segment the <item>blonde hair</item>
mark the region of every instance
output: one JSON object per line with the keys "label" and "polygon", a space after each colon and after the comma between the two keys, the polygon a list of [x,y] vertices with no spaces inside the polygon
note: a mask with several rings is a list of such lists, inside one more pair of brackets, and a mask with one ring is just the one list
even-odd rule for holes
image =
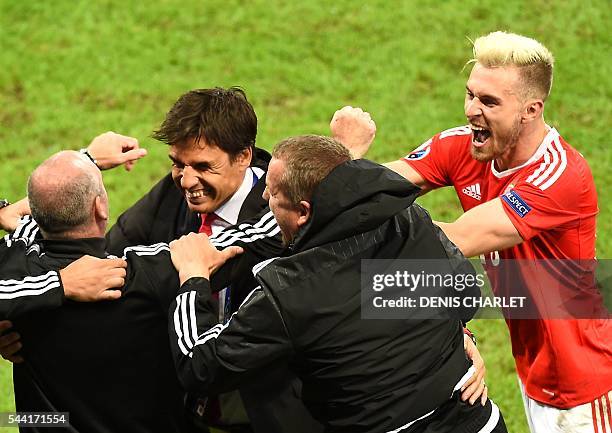
{"label": "blonde hair", "polygon": [[478,63],[485,67],[491,68],[496,67],[513,66],[519,68],[521,79],[523,98],[541,98],[544,102],[549,95],[552,86],[554,58],[551,52],[539,42],[534,39],[512,33],[497,31],[477,38],[473,45],[473,53],[474,57],[469,63]]}

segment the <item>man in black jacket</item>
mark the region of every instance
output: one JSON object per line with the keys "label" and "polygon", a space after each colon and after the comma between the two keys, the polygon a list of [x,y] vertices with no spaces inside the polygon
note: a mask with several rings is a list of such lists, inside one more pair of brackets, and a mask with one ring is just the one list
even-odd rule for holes
{"label": "man in black jacket", "polygon": [[[213,285],[221,291],[219,298],[219,316],[222,323],[238,307],[245,297],[256,285],[250,270],[253,265],[270,256],[280,253],[280,240],[272,238],[280,232],[269,212],[264,210],[267,204],[262,195],[265,185],[265,173],[270,157],[268,153],[255,147],[257,120],[255,113],[242,90],[214,88],[189,91],[180,97],[170,110],[154,137],[168,144],[172,170],[140,200],[120,216],[107,235],[107,251],[119,257],[127,246],[171,241],[186,233],[209,229],[209,234],[218,234],[221,229],[253,219],[254,228],[248,233],[227,230],[219,241],[220,248],[232,243],[258,241],[257,249],[248,248],[240,260],[225,267],[213,278]],[[300,382],[281,364],[271,368],[257,380],[244,385],[241,391],[248,415],[255,431],[263,433],[317,433],[321,428],[309,415],[300,400]],[[205,398],[191,395],[187,404],[193,414],[193,420],[199,430],[207,431],[206,422],[221,426],[227,430],[242,431],[241,427],[247,420],[238,397],[223,396],[220,411]],[[3,355],[8,359],[19,360],[17,334],[13,333],[0,338],[5,345]],[[94,160],[99,163],[102,155],[108,153],[102,146],[91,150]],[[115,134],[105,137],[110,140],[117,138]],[[132,146],[126,152],[136,152]]]}
{"label": "man in black jacket", "polygon": [[[17,297],[13,308],[5,312],[14,322],[22,337],[25,362],[14,366],[13,376],[17,411],[68,412],[70,425],[65,431],[100,432],[118,431],[167,433],[184,431],[183,392],[175,376],[167,336],[167,310],[178,289],[178,277],[171,264],[167,244],[127,248],[124,252],[128,262],[122,293],[106,292],[107,299],[122,297],[114,301],[83,304],[64,299],[59,287],[56,270],[67,266],[85,254],[100,258],[106,258],[104,234],[108,217],[108,201],[100,172],[91,162],[78,152],[68,151],[54,155],[33,172],[28,183],[28,192],[32,214],[40,226],[42,240],[29,246],[37,231],[30,223],[20,226],[1,248],[3,277],[27,274],[40,275],[10,288],[12,296],[39,289],[47,291],[30,300]],[[23,314],[30,303],[45,303],[44,310]]]}
{"label": "man in black jacket", "polygon": [[[257,117],[244,92],[237,88],[213,88],[192,90],[181,96],[168,112],[165,119],[153,137],[169,145],[169,155],[173,169],[140,200],[120,216],[107,235],[107,251],[119,255],[126,246],[171,241],[187,233],[202,231],[215,236],[223,229],[255,218],[262,222],[269,222],[273,220],[266,208],[267,202],[261,197],[265,187],[265,175],[270,157],[269,153],[255,147],[257,128]],[[282,364],[271,368],[254,381],[244,385],[239,394],[245,404],[244,409],[237,394],[222,396],[218,400],[192,395],[188,399],[195,424],[205,431],[205,424],[211,424],[230,431],[243,431],[241,425],[250,421],[255,431],[261,433],[317,433],[321,428],[310,417],[299,398],[299,382]],[[267,231],[260,234],[258,249],[249,249],[233,266],[225,266],[212,282],[219,291],[218,300],[219,319],[222,324],[235,311],[256,284],[250,270],[258,262],[280,252],[279,242],[272,239],[265,244],[262,256],[261,239],[279,234],[276,224],[266,224]]]}
{"label": "man in black jacket", "polygon": [[217,324],[212,304],[207,267],[202,265],[215,250],[198,235],[189,235],[171,244],[172,256],[179,271],[181,289],[169,312],[171,344],[180,381],[187,389],[211,392],[233,388],[254,377],[273,363],[287,362],[303,381],[303,399],[312,414],[325,425],[326,431],[359,433],[408,432],[505,432],[505,426],[498,408],[489,400],[484,407],[460,402],[459,391],[471,374],[470,361],[465,357],[461,322],[454,312],[439,308],[428,313],[443,316],[445,320],[409,316],[407,320],[362,320],[361,272],[362,259],[436,259],[439,272],[457,273],[470,268],[464,258],[432,223],[425,210],[411,203],[421,190],[383,167],[363,160],[351,161],[348,151],[342,145],[327,137],[305,136],[285,140],[276,146],[269,168],[265,195],[281,229],[286,249],[281,257],[265,261],[253,269],[259,284],[226,325]]}

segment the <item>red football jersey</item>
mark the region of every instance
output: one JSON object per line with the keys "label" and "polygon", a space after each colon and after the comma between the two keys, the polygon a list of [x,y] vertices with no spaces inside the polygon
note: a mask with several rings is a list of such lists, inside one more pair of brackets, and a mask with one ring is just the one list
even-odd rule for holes
{"label": "red football jersey", "polygon": [[[551,129],[533,156],[524,165],[499,172],[493,162],[478,162],[471,157],[470,151],[472,135],[468,125],[451,129],[436,135],[409,154],[403,159],[434,187],[453,186],[465,211],[485,202],[499,197],[507,215],[525,242],[513,247],[487,254],[485,266],[495,293],[501,294],[521,277],[527,285],[535,286],[525,266],[518,266],[523,272],[503,272],[504,267],[495,268],[501,261],[510,260],[537,263],[541,260],[554,259],[557,263],[571,259],[574,265],[579,258],[592,263],[595,255],[596,216],[598,212],[596,191],[591,171],[582,155],[565,142],[555,129]],[[612,389],[612,321],[604,319],[559,320],[547,319],[532,320],[507,319],[517,371],[531,398],[559,408],[570,408],[593,400]],[[554,278],[563,279],[569,271],[575,281],[585,270],[572,265],[562,271],[556,265]],[[550,300],[543,289],[539,294],[544,305]]]}

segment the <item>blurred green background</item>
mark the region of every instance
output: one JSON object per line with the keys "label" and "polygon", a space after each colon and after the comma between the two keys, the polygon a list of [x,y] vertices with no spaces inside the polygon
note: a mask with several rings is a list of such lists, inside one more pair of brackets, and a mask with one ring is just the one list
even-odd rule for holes
{"label": "blurred green background", "polygon": [[[245,89],[259,117],[258,145],[267,149],[286,136],[305,133],[326,134],[332,113],[343,105],[360,106],[372,113],[379,130],[369,157],[380,162],[398,158],[441,130],[466,123],[462,107],[468,69],[462,70],[471,53],[469,39],[501,28],[540,39],[556,56],[554,89],[546,107],[545,119],[589,160],[597,185],[601,212],[598,221],[598,256],[611,257],[612,201],[606,185],[611,181],[612,152],[608,136],[612,115],[612,74],[609,0],[589,1],[510,0],[489,2],[479,0],[354,2],[349,0],[296,2],[284,1],[92,1],[56,0],[51,2],[0,0],[0,150],[1,196],[14,200],[24,196],[28,172],[51,154],[62,149],[85,147],[94,136],[108,130],[134,136],[151,152],[130,174],[120,169],[104,173],[114,219],[144,193],[170,169],[165,146],[148,138],[179,95],[193,88],[240,85]],[[511,432],[527,432],[505,325],[502,321],[484,320],[472,325],[479,337],[481,351],[487,363],[490,394],[503,411]],[[439,191],[420,200],[437,220],[455,219],[461,212],[453,191]],[[0,411],[14,411],[10,363],[0,362]]]}

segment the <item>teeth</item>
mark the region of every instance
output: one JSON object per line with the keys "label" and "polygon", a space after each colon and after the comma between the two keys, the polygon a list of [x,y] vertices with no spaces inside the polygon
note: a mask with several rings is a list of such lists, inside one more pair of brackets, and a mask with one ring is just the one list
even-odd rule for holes
{"label": "teeth", "polygon": [[203,195],[205,194],[201,191],[197,191],[195,192],[187,192],[186,194],[188,198],[197,198],[205,196]]}
{"label": "teeth", "polygon": [[472,125],[470,125],[470,128],[474,131],[482,131],[486,129],[484,128]]}

